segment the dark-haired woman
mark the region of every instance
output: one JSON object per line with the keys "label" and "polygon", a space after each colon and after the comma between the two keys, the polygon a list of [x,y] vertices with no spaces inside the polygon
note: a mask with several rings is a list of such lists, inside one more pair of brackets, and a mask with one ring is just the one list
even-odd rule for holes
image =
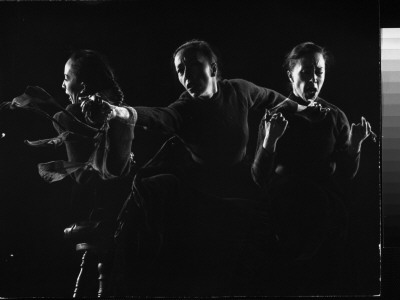
{"label": "dark-haired woman", "polygon": [[[90,160],[91,164],[77,170],[71,174],[78,184],[74,190],[81,190],[75,195],[80,199],[74,202],[80,207],[85,207],[80,211],[87,213],[87,209],[96,207],[109,214],[110,218],[116,216],[129,190],[129,182],[125,183],[127,189],[123,189],[120,180],[129,174],[132,160],[131,149],[136,119],[136,112],[124,104],[124,96],[115,78],[114,73],[105,57],[93,50],[79,50],[72,53],[65,65],[64,72],[64,79],[62,85],[71,103],[66,109],[81,122],[77,122],[64,112],[57,113],[54,117],[64,128],[54,123],[56,130],[61,134],[66,130],[88,137],[78,140],[66,140],[65,144],[69,163],[86,163]],[[78,213],[78,217],[83,217],[82,213]]]}
{"label": "dark-haired woman", "polygon": [[[254,181],[269,194],[271,201],[271,214],[284,261],[291,266],[316,259],[324,247],[334,248],[342,243],[346,230],[347,215],[343,203],[343,196],[335,179],[352,179],[358,170],[362,142],[371,134],[371,126],[363,117],[361,123],[349,125],[346,115],[336,106],[319,97],[325,78],[327,55],[325,49],[311,42],[298,44],[288,55],[286,61],[287,74],[292,86],[292,92],[287,100],[267,111],[260,124],[257,150],[252,169]],[[312,289],[306,292],[319,293],[327,292],[322,284],[329,277],[321,273],[311,280]],[[296,274],[296,284],[289,286],[306,287],[307,282],[302,282],[311,271],[304,268],[300,274]],[[326,257],[324,262],[326,266],[335,259]],[[288,278],[295,273],[293,271],[284,274],[283,278]],[[298,110],[299,104],[306,108]],[[289,292],[297,292],[295,288]]]}

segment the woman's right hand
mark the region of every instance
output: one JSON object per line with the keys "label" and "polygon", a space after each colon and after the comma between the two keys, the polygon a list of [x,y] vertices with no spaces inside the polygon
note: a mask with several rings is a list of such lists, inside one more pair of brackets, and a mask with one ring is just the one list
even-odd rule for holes
{"label": "woman's right hand", "polygon": [[98,124],[103,124],[106,120],[110,118],[113,110],[111,105],[106,101],[99,99],[92,98],[88,98],[84,100],[83,100],[80,105],[86,121],[90,124],[94,125]]}
{"label": "woman's right hand", "polygon": [[275,150],[277,141],[281,138],[286,130],[288,123],[288,122],[281,113],[276,113],[272,115],[270,119],[265,121],[265,135],[263,143],[263,148],[269,150],[270,152],[274,152]]}

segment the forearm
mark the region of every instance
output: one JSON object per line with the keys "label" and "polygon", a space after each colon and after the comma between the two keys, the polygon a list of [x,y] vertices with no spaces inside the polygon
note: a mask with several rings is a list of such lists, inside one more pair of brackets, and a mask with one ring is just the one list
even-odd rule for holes
{"label": "forearm", "polygon": [[269,151],[263,147],[259,147],[256,153],[254,161],[252,165],[251,170],[252,177],[255,183],[262,188],[266,188],[272,176],[273,172],[273,168],[275,163],[275,159],[276,153]]}
{"label": "forearm", "polygon": [[356,175],[358,171],[359,167],[360,159],[360,152],[355,152],[355,150],[350,150],[350,148],[349,147],[348,151],[344,151],[340,152],[336,155],[336,174],[346,179],[353,179]]}
{"label": "forearm", "polygon": [[346,178],[351,179],[355,177],[358,171],[360,160],[361,148],[362,144],[362,140],[358,140],[353,138],[350,133],[347,149],[340,151],[337,156],[337,168],[339,173],[343,174]]}
{"label": "forearm", "polygon": [[267,152],[271,153],[275,153],[276,149],[277,139],[272,138],[268,136],[267,135],[264,139],[262,146]]}
{"label": "forearm", "polygon": [[360,153],[361,152],[361,148],[362,142],[351,141],[350,139],[350,143],[348,149],[348,154],[354,156]]}
{"label": "forearm", "polygon": [[131,114],[128,108],[127,107],[110,105],[112,110],[111,115],[111,119],[117,118],[118,119],[125,120],[129,120]]}
{"label": "forearm", "polygon": [[175,110],[173,108],[165,107],[133,107],[137,113],[137,121],[136,126],[141,129],[158,131],[158,132],[166,134],[175,134],[179,129],[181,127],[182,119],[181,115]]}
{"label": "forearm", "polygon": [[134,130],[137,119],[137,113],[133,108],[119,107],[117,108],[115,117],[108,123],[110,127],[107,133],[108,143],[107,147],[108,151],[106,163],[106,170],[115,176],[120,176],[126,171],[130,161],[131,149],[134,137]]}

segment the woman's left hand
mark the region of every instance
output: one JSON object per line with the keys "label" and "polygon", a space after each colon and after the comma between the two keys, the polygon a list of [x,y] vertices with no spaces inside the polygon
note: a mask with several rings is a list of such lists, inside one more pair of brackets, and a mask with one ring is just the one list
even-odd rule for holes
{"label": "woman's left hand", "polygon": [[266,119],[264,122],[265,129],[264,135],[263,148],[268,150],[270,153],[275,152],[276,144],[278,140],[282,137],[288,125],[288,122],[281,113],[274,113],[268,121]]}
{"label": "woman's left hand", "polygon": [[357,151],[358,153],[361,149],[361,145],[364,140],[371,134],[371,126],[369,122],[363,117],[361,117],[361,123],[356,124],[352,123],[351,125],[350,136],[350,147]]}

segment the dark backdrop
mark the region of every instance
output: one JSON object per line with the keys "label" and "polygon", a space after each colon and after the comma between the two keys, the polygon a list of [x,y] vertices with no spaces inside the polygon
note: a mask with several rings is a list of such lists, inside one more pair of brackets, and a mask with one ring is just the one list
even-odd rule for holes
{"label": "dark backdrop", "polygon": [[[113,65],[129,105],[164,106],[172,102],[182,91],[171,67],[171,53],[182,43],[193,38],[205,39],[213,45],[221,56],[223,78],[243,78],[288,95],[287,79],[282,67],[284,56],[294,45],[308,40],[329,48],[335,62],[328,71],[321,96],[344,110],[351,122],[358,122],[363,115],[369,120],[375,132],[380,133],[379,1],[278,1],[265,3],[246,1],[185,2],[173,1],[163,5],[153,2],[74,2],[0,3],[0,101],[9,101],[23,92],[26,85],[39,85],[55,96],[62,105],[67,105],[67,97],[61,88],[64,65],[71,50],[82,48],[96,49],[106,55]],[[70,296],[78,270],[79,259],[72,246],[62,239],[63,229],[75,218],[70,203],[71,179],[49,185],[43,182],[37,173],[36,163],[65,158],[63,150],[29,148],[23,144],[23,139],[34,139],[56,136],[51,123],[39,116],[21,110],[0,117],[0,130],[7,135],[0,143],[0,296]],[[351,246],[349,250],[353,256],[347,277],[354,294],[379,294],[379,168],[379,146],[368,141],[364,143],[359,174],[348,189],[351,215]],[[138,133],[134,148],[139,163],[146,161],[163,141],[161,136],[143,136]]]}

